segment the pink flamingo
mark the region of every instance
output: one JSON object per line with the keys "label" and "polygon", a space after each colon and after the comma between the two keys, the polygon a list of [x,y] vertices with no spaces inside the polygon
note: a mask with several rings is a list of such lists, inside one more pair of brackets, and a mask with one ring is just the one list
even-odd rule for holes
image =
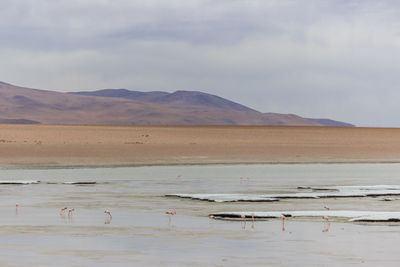
{"label": "pink flamingo", "polygon": [[168,225],[171,226],[171,216],[176,215],[176,212],[174,211],[167,211],[166,214],[168,214],[169,221]]}
{"label": "pink flamingo", "polygon": [[62,209],[61,207],[60,214],[61,215],[63,215],[68,208],[67,207],[63,207]]}
{"label": "pink flamingo", "polygon": [[70,209],[68,211],[68,217],[72,216],[72,212],[74,211],[74,208]]}
{"label": "pink flamingo", "polygon": [[246,225],[246,217],[243,213],[241,216],[241,217],[243,220],[241,224],[242,224],[242,229],[245,229]]}
{"label": "pink flamingo", "polygon": [[109,214],[110,219],[112,219],[112,216],[110,210],[108,210],[108,209],[103,212],[106,213],[108,216]]}
{"label": "pink flamingo", "polygon": [[326,216],[321,217],[327,222],[329,222],[329,218],[330,217]]}
{"label": "pink flamingo", "polygon": [[251,213],[252,220],[252,224],[251,228],[254,229],[255,220],[254,217],[254,213]]}
{"label": "pink flamingo", "polygon": [[329,207],[325,205],[324,208],[324,209],[329,210],[331,209]]}
{"label": "pink flamingo", "polygon": [[214,219],[214,215],[211,214],[207,216],[211,219]]}
{"label": "pink flamingo", "polygon": [[285,230],[285,224],[284,226],[285,221],[285,217],[286,216],[282,215],[282,232],[286,231]]}

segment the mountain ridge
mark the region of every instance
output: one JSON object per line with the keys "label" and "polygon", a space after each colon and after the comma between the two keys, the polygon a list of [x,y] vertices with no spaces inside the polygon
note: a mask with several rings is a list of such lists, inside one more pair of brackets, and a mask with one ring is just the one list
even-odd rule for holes
{"label": "mountain ridge", "polygon": [[255,110],[235,102],[223,98],[218,96],[197,91],[178,90],[171,93],[160,91],[145,92],[126,90],[128,89],[103,89],[103,90],[80,92],[69,92],[69,94],[74,94],[92,96],[97,96],[119,98],[123,98],[153,103],[160,103],[172,105],[176,108],[180,108],[184,109],[198,107],[204,107],[221,109],[243,111],[257,111]]}
{"label": "mountain ridge", "polygon": [[0,81],[0,122],[19,123],[66,124],[122,125],[282,125],[315,126],[353,126],[353,125],[326,119],[309,119],[291,114],[263,113],[221,97],[197,91],[185,91],[181,90],[171,93],[159,91],[149,92],[141,92],[122,89],[110,89],[88,92],[72,92],[66,93],[21,87]]}

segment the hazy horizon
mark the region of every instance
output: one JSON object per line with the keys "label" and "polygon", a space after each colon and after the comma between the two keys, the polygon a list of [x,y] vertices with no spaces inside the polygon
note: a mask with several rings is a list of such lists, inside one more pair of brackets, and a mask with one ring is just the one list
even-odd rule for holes
{"label": "hazy horizon", "polygon": [[177,0],[167,1],[145,0],[129,1],[117,0],[113,1],[77,0],[52,2],[47,0],[34,1],[28,0],[16,1],[4,0],[0,12],[0,59],[3,63],[0,67],[2,81],[19,86],[64,92],[122,88],[139,91],[158,91],[195,90],[217,95],[260,111],[293,114],[313,118],[327,118],[363,126],[400,127],[400,120],[397,115],[400,109],[396,101],[400,94],[396,87],[398,80],[396,61],[399,56],[400,33],[397,27],[400,23],[400,3],[395,1],[319,0],[300,1],[284,0],[225,0],[219,1],[199,0],[187,1]]}

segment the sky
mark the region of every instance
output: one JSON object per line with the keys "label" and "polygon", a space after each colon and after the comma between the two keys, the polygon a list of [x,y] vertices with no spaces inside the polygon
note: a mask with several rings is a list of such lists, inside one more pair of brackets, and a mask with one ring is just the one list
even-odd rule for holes
{"label": "sky", "polygon": [[138,0],[1,0],[0,5],[0,81],[27,87],[65,92],[111,88],[122,88],[141,91],[155,91],[196,90],[221,96],[263,112],[290,113],[313,118],[328,118],[352,123],[361,126],[400,127],[400,1],[388,0]]}

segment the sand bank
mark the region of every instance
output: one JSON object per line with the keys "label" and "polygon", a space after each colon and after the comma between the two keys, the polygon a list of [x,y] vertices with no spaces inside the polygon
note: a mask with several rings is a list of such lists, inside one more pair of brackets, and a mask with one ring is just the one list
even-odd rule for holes
{"label": "sand bank", "polygon": [[400,129],[380,128],[347,128],[325,127],[241,127],[219,126],[197,127],[166,127],[160,126],[154,127],[134,126],[130,127],[116,126],[71,126],[49,125],[0,125],[0,165],[37,166],[82,166],[127,165],[178,164],[211,164],[234,163],[306,163],[319,162],[323,163],[350,162],[400,162]]}

